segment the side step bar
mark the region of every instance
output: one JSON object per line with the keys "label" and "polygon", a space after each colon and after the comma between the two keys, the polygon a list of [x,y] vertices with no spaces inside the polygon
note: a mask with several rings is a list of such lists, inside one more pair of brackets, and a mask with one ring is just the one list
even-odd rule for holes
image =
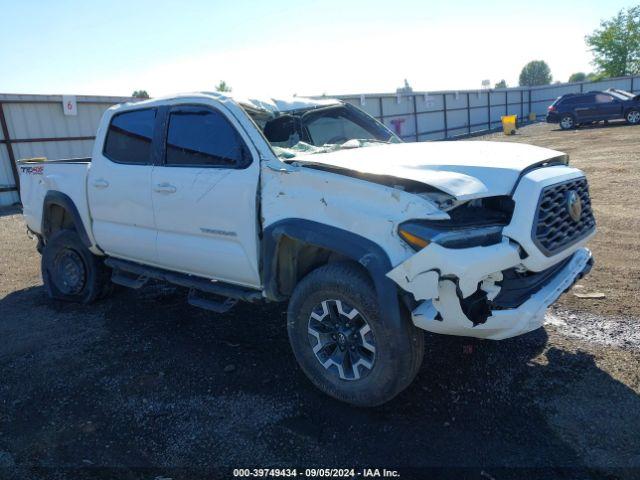
{"label": "side step bar", "polygon": [[138,289],[145,285],[149,279],[147,276],[142,275],[136,276],[125,273],[127,272],[118,271],[114,269],[111,279],[112,282],[126,287],[134,289]]}
{"label": "side step bar", "polygon": [[224,313],[228,311],[236,305],[238,301],[238,299],[228,297],[221,300],[208,299],[200,295],[198,291],[190,288],[187,300],[190,305],[219,313]]}
{"label": "side step bar", "polygon": [[[188,302],[192,305],[215,311],[220,313],[228,311],[240,300],[256,303],[264,299],[260,291],[191,275],[170,271],[133,262],[112,258],[107,258],[104,263],[113,270],[112,282],[135,289],[140,288],[150,279],[163,281],[190,289],[188,298]],[[212,294],[225,298],[221,301],[201,297],[199,293]]]}

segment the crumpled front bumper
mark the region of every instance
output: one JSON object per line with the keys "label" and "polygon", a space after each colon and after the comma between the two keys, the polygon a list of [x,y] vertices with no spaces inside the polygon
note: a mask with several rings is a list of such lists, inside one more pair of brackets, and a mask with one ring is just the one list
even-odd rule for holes
{"label": "crumpled front bumper", "polygon": [[498,294],[500,288],[496,283],[502,279],[502,271],[521,265],[522,261],[516,244],[505,239],[502,243],[493,246],[451,250],[432,243],[409,260],[399,265],[386,275],[394,281],[404,290],[412,294],[419,303],[412,313],[413,322],[417,327],[436,333],[498,340],[515,336],[534,330],[543,324],[545,311],[559,296],[590,270],[593,261],[591,253],[586,247],[579,248],[570,255],[567,264],[517,308],[491,310],[490,315],[483,322],[473,321],[463,311],[461,300],[480,290],[484,291],[490,300]]}

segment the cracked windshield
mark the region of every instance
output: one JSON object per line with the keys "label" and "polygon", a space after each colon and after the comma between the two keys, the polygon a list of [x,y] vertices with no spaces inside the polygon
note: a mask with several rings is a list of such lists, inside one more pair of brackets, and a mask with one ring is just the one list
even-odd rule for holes
{"label": "cracked windshield", "polygon": [[248,112],[260,127],[276,154],[283,160],[288,160],[302,154],[315,154],[387,143],[397,143],[402,142],[399,138],[378,121],[348,104],[327,107],[303,109],[276,116],[265,112]]}

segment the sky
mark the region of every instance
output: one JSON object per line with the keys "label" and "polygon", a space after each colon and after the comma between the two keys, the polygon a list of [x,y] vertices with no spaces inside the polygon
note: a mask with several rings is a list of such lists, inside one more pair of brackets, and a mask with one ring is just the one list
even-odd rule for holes
{"label": "sky", "polygon": [[549,64],[554,80],[566,81],[572,72],[592,70],[591,57],[583,37],[598,27],[600,21],[637,2],[617,0],[457,1],[432,2],[425,0],[330,0],[320,1],[292,0],[245,1],[241,0],[163,1],[0,0],[3,21],[0,30],[0,93],[129,95],[135,90],[146,89],[152,97],[190,91],[210,91],[223,79],[239,94],[275,96],[394,92],[406,79],[415,91],[478,89],[485,78],[493,84],[504,78],[509,86],[516,86],[520,70],[530,60],[543,59]]}

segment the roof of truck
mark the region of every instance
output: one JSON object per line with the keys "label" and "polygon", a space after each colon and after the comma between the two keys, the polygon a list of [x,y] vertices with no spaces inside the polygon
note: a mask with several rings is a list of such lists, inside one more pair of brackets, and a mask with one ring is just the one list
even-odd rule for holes
{"label": "roof of truck", "polygon": [[231,93],[203,92],[204,93],[219,96],[224,96],[232,99],[244,107],[276,113],[287,112],[311,108],[316,108],[326,106],[337,105],[342,103],[340,100],[327,98],[320,99],[316,99],[301,97],[284,97],[278,98],[260,97],[244,96]]}
{"label": "roof of truck", "polygon": [[160,104],[164,101],[187,97],[200,96],[206,96],[213,97],[221,101],[230,100],[235,102],[245,109],[261,112],[267,112],[274,115],[298,110],[302,110],[343,104],[342,100],[327,98],[318,99],[301,97],[287,97],[277,98],[244,96],[228,92],[210,92],[205,91],[201,92],[185,93],[174,95],[170,95],[141,101],[134,99],[133,101],[119,104],[116,108],[140,107],[146,105]]}

